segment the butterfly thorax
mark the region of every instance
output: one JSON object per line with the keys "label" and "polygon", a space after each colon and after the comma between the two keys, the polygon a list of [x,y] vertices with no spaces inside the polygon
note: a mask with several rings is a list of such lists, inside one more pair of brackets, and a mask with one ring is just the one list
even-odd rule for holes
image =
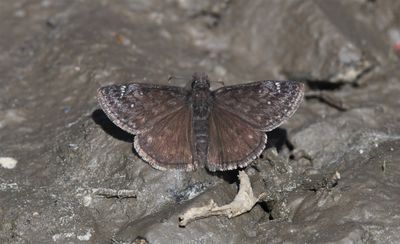
{"label": "butterfly thorax", "polygon": [[211,96],[210,88],[210,84],[206,76],[197,77],[193,77],[191,97],[192,103],[192,125],[194,136],[194,143],[195,149],[194,160],[196,164],[202,164],[206,163],[207,157],[209,137],[208,120],[210,112]]}

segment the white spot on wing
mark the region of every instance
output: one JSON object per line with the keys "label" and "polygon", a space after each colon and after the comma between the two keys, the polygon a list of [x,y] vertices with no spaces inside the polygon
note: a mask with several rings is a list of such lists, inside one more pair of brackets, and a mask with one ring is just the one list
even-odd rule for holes
{"label": "white spot on wing", "polygon": [[275,82],[275,85],[279,94],[281,91],[280,87],[281,89],[280,84],[279,82]]}
{"label": "white spot on wing", "polygon": [[125,95],[126,91],[126,87],[127,89],[126,85],[122,85],[121,87],[120,85],[120,95],[119,97],[120,99]]}

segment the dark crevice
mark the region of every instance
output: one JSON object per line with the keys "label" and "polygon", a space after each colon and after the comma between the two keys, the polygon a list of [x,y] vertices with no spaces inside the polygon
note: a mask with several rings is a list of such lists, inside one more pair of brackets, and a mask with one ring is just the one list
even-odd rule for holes
{"label": "dark crevice", "polygon": [[333,91],[341,89],[347,83],[339,82],[335,82],[335,83],[327,81],[309,80],[304,80],[307,84],[310,89],[313,90],[326,90]]}
{"label": "dark crevice", "polygon": [[230,184],[237,182],[238,184],[239,180],[238,177],[238,173],[239,169],[237,169],[233,170],[223,171],[209,172],[212,176],[216,176],[224,180]]}
{"label": "dark crevice", "polygon": [[271,200],[272,201],[265,201],[258,203],[261,208],[267,213],[269,214],[269,215],[268,219],[270,220],[274,220],[274,219],[271,213],[272,213],[273,207],[275,205],[275,201]]}

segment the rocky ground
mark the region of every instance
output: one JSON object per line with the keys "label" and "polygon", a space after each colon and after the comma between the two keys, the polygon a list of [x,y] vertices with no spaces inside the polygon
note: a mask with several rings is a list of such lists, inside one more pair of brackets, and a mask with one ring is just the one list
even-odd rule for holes
{"label": "rocky ground", "polygon": [[[154,243],[396,243],[400,238],[400,110],[400,70],[396,43],[400,43],[400,2],[395,0],[317,1],[236,1],[155,0],[129,1],[19,1],[0,1],[0,229],[0,243],[128,243],[141,238]],[[133,136],[121,131],[108,120],[96,101],[96,89],[103,85],[133,81],[185,86],[185,79],[167,80],[169,76],[189,77],[195,71],[206,72],[210,78],[226,85],[242,83],[249,80],[280,79],[301,80],[307,85],[307,96],[297,113],[286,123],[269,134],[268,149],[246,171],[257,194],[265,192],[268,196],[249,212],[236,218],[212,217],[192,222],[184,228],[178,226],[178,216],[190,207],[205,205],[211,198],[221,205],[231,202],[238,189],[237,171],[212,174],[203,169],[195,172],[157,171],[141,160],[131,147]]]}

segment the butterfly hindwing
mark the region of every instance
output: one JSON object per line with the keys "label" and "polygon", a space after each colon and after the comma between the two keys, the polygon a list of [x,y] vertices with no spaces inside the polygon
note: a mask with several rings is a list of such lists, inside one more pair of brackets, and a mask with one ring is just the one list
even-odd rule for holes
{"label": "butterfly hindwing", "polygon": [[187,91],[179,87],[134,83],[123,85],[112,85],[100,88],[98,91],[98,100],[103,110],[112,121],[115,124],[122,129],[133,134],[139,134],[150,129],[159,121],[166,116],[186,106]]}
{"label": "butterfly hindwing", "polygon": [[191,111],[191,107],[187,105],[163,118],[163,119],[154,125],[152,129],[140,134],[135,137],[134,142],[135,149],[143,159],[151,164],[155,168],[163,170],[168,169],[175,169],[188,171],[193,170],[198,166],[194,164],[193,155],[193,139]]}
{"label": "butterfly hindwing", "polygon": [[302,83],[291,81],[260,81],[246,84],[223,87],[213,92],[215,99],[215,104],[220,107],[233,113],[240,117],[249,123],[255,128],[264,131],[269,131],[277,127],[293,114],[297,109],[301,101],[304,94],[304,86]]}
{"label": "butterfly hindwing", "polygon": [[261,154],[265,146],[267,139],[265,132],[255,129],[247,122],[238,116],[229,111],[217,106],[214,106],[210,113],[209,122],[209,140],[207,164],[207,168],[212,171],[221,170],[227,170],[234,169],[238,167],[244,167]]}

